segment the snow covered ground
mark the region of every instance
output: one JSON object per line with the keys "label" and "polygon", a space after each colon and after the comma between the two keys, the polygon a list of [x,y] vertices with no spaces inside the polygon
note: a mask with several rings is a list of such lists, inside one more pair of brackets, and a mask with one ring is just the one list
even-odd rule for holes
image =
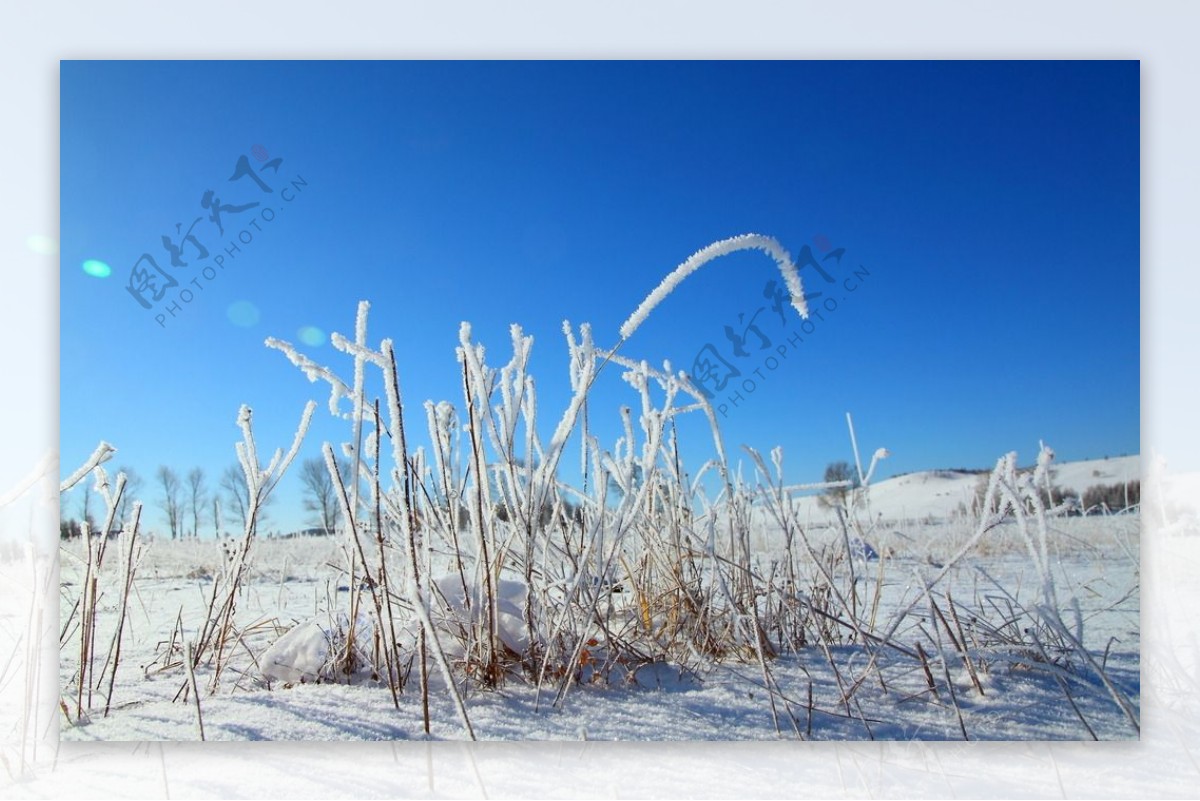
{"label": "snow covered ground", "polygon": [[[1045,653],[1008,642],[1035,619],[1019,611],[1037,604],[1041,582],[1015,524],[996,527],[937,583],[937,610],[920,590],[973,535],[974,523],[956,517],[959,492],[973,492],[977,476],[926,472],[892,479],[872,488],[872,512],[886,519],[873,530],[879,558],[860,559],[858,583],[864,600],[878,597],[874,631],[892,630],[894,647],[862,648],[848,630],[831,644],[815,643],[761,662],[751,653],[684,665],[661,662],[604,665],[603,644],[590,641],[574,683],[551,682],[539,690],[524,677],[512,675],[496,691],[465,684],[465,705],[475,737],[486,740],[1087,740],[1137,740],[1140,699],[1140,518],[1135,514],[1053,520],[1050,569],[1066,622],[1101,670],[1090,670],[1071,648],[1053,656],[1055,633],[1043,631]],[[465,738],[462,717],[436,670],[431,673],[430,734],[425,736],[416,680],[394,703],[387,686],[358,675],[340,683],[317,679],[334,632],[344,627],[349,588],[329,566],[342,558],[336,538],[259,540],[237,613],[240,636],[216,693],[208,691],[212,668],[198,668],[199,714],[180,663],[179,643],[192,638],[205,616],[209,588],[227,556],[219,543],[151,541],[140,564],[125,621],[122,657],[107,714],[105,688],[94,690],[90,712],[62,724],[62,740],[195,740],[232,740],[455,740]],[[1060,474],[1109,483],[1137,475],[1137,457],[1062,466]],[[62,574],[65,632],[83,573],[79,542],[64,547]],[[763,515],[754,529],[755,564],[765,575],[780,555],[780,535]],[[59,669],[67,709],[75,709],[77,651],[65,647]],[[101,597],[99,642],[109,642],[118,615],[119,595]],[[504,630],[523,637],[521,585],[513,584]],[[932,645],[953,631],[968,642],[969,661],[948,644],[939,654]],[[834,529],[813,525],[811,535],[819,547],[837,544]],[[951,597],[965,620],[947,621]],[[926,665],[914,653],[917,641],[925,642]],[[1008,633],[996,630],[996,619],[1010,619]]]}

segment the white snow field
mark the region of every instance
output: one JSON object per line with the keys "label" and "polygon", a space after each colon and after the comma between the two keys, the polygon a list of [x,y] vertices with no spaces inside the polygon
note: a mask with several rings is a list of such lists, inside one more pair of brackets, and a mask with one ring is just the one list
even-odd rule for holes
{"label": "white snow field", "polygon": [[[979,521],[958,516],[959,498],[972,496],[978,477],[937,471],[896,477],[870,488],[869,548],[851,546],[849,560],[832,514],[804,498],[797,502],[812,552],[792,560],[804,604],[777,604],[787,557],[782,529],[762,507],[749,511],[751,562],[763,640],[728,633],[729,646],[704,652],[695,630],[672,629],[664,612],[636,591],[636,568],[610,559],[610,579],[575,583],[591,602],[572,602],[603,618],[571,624],[580,635],[548,669],[531,657],[527,585],[512,575],[495,588],[501,675],[492,683],[479,681],[464,584],[432,547],[424,558],[429,570],[444,568],[429,610],[462,706],[429,656],[429,735],[425,733],[417,656],[421,626],[409,607],[398,601],[392,623],[407,680],[395,697],[381,676],[369,583],[348,577],[347,554],[355,549],[344,536],[256,540],[238,594],[230,641],[219,663],[197,663],[194,686],[184,666],[187,644],[200,640],[217,584],[228,578],[231,542],[113,539],[102,571],[90,698],[79,690],[79,589],[87,570],[85,549],[78,540],[63,545],[62,739],[67,740],[198,740],[236,740],[586,740],[955,740],[1119,740],[1139,738],[1139,515],[1051,516],[1044,545],[1011,515],[978,538]],[[1077,488],[1137,478],[1137,456],[1057,465],[1054,483]],[[573,578],[561,569],[560,597],[537,600],[534,638],[543,654],[554,645],[553,625],[568,603]],[[116,679],[110,674],[126,569],[112,553],[126,554],[131,543],[143,549],[127,596]],[[347,641],[351,613],[363,642],[358,665],[348,673],[330,668]],[[1046,609],[1049,582],[1058,613]],[[844,607],[827,597],[836,591],[846,595]],[[713,568],[715,582],[735,574]]]}
{"label": "white snow field", "polygon": [[[871,511],[893,521],[953,518],[971,509],[981,474],[956,470],[930,470],[898,476],[872,485],[870,495]],[[1125,484],[1140,480],[1140,458],[1136,455],[1078,461],[1052,465],[1050,472],[1053,485],[1083,494],[1089,486]],[[820,512],[815,494],[796,500],[801,515]]]}

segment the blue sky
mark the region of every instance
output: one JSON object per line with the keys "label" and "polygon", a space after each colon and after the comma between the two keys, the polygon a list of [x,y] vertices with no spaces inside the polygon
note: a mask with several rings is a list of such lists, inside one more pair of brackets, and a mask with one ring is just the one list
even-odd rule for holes
{"label": "blue sky", "polygon": [[[502,62],[66,62],[61,66],[61,454],[68,473],[104,438],[120,449],[112,464],[133,466],[143,477],[151,503],[156,466],[204,467],[211,483],[235,458],[238,406],[253,407],[260,452],[287,446],[306,400],[321,402],[302,457],[349,438],[349,427],[327,414],[325,392],[262,342],[268,335],[298,343],[305,327],[351,334],[358,300],[372,301],[369,339],[394,338],[413,432],[424,432],[423,400],[462,400],[454,354],[460,321],[469,320],[494,365],[507,361],[513,321],[533,335],[540,418],[547,438],[568,396],[562,321],[591,322],[599,344],[615,344],[620,324],[670,269],[710,242],[751,231],[777,237],[794,256],[809,247],[836,283],[805,267],[806,288],[837,304],[803,334],[795,314],[779,319],[762,290],[777,273],[763,254],[738,253],[710,264],[676,290],[623,347],[622,354],[689,370],[706,344],[744,374],[717,393],[727,445],[783,446],[791,480],[818,481],[826,462],[850,457],[844,414],[852,411],[863,452],[889,447],[882,475],[939,467],[984,467],[1012,449],[1028,463],[1042,438],[1067,460],[1139,451],[1139,66],[1137,62]],[[593,388],[591,423],[609,448],[619,434],[618,407],[637,399],[610,368]],[[179,284],[146,310],[128,292],[131,271],[145,252]],[[305,525],[295,476],[285,479],[271,513],[271,528]],[[790,341],[788,356],[733,407],[731,396],[773,348]],[[192,231],[209,256],[184,246],[178,268],[160,242],[199,219]],[[349,359],[316,338],[303,351],[349,376]],[[703,429],[684,430],[686,454],[696,465],[711,455]],[[201,198],[211,189],[225,207],[220,234]],[[747,358],[733,355],[726,325],[746,333]],[[248,175],[229,181],[240,158],[273,192],[265,193]],[[103,261],[113,272],[101,279],[82,269],[87,260]],[[743,327],[752,317],[771,348]]]}

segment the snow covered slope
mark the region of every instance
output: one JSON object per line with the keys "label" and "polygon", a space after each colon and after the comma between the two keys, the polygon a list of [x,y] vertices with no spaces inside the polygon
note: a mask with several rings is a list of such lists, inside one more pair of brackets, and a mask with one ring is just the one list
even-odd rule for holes
{"label": "snow covered slope", "polygon": [[[906,474],[872,484],[870,491],[870,505],[873,516],[882,515],[885,520],[946,519],[961,513],[960,508],[970,510],[977,483],[986,473],[933,470]],[[1140,455],[1135,455],[1052,464],[1052,478],[1055,486],[1073,490],[1081,496],[1092,485],[1108,485],[1140,480]],[[802,514],[813,521],[823,520],[829,513],[819,506],[816,494],[800,499]]]}

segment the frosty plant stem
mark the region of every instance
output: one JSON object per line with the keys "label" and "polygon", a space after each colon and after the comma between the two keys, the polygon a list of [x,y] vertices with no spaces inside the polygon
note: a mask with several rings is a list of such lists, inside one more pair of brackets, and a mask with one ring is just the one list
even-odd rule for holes
{"label": "frosty plant stem", "polygon": [[[364,579],[372,598],[378,624],[377,630],[383,635],[387,632],[382,625],[384,617],[382,596],[387,598],[387,582],[381,575],[379,579],[372,577],[369,567],[370,563],[358,532],[359,520],[351,501],[348,490],[337,467],[332,447],[329,443],[324,443],[323,452],[337,499],[341,505],[343,518],[349,538],[355,549],[351,556],[350,575],[349,580],[352,587],[355,583],[354,552],[363,565]],[[401,675],[398,666],[393,664],[397,656],[396,651],[393,627],[391,641],[385,636],[381,636],[385,658],[385,669],[394,705],[399,708],[398,691],[402,690]],[[339,661],[341,668],[338,672],[350,673],[353,666],[354,621],[356,616],[352,607],[348,625],[347,640],[344,653]],[[382,566],[384,558],[381,545],[380,561]],[[390,603],[387,610],[390,616]]]}
{"label": "frosty plant stem", "polygon": [[116,452],[115,448],[105,441],[101,441],[93,453],[86,462],[69,477],[60,483],[60,494],[68,491],[97,467],[111,458],[112,454]]}
{"label": "frosty plant stem", "polygon": [[462,356],[462,369],[464,393],[467,411],[471,453],[471,465],[474,487],[471,519],[480,558],[477,570],[482,572],[484,597],[480,599],[486,611],[483,629],[474,638],[481,648],[478,658],[478,665],[486,685],[494,686],[500,682],[496,622],[496,595],[492,585],[497,578],[493,570],[491,553],[493,549],[489,544],[490,526],[484,510],[490,510],[490,504],[487,500],[488,483],[481,434],[482,425],[475,401],[476,394],[471,381],[471,366],[478,372],[482,369],[470,361],[472,350],[467,340],[469,329],[465,324],[461,336],[465,344],[458,350]]}
{"label": "frosty plant stem", "polygon": [[200,696],[195,674],[195,661],[194,648],[191,642],[186,642],[185,664],[188,680],[196,709],[197,723],[200,740],[205,741],[206,739],[204,730]]}
{"label": "frosty plant stem", "polygon": [[120,661],[122,640],[136,566],[135,553],[141,555],[138,546],[138,530],[142,506],[140,502],[135,502],[130,525],[121,533],[126,542],[126,556],[123,575],[121,601],[119,608],[118,621],[111,648],[111,669],[105,703],[104,717],[107,717],[111,706],[118,666]]}
{"label": "frosty plant stem", "polygon": [[[385,371],[389,413],[392,423],[394,456],[402,485],[401,530],[407,535],[405,539],[409,555],[412,574],[412,602],[428,610],[428,603],[422,588],[417,556],[415,502],[406,439],[398,371],[392,341],[385,340],[381,347]],[[423,626],[418,632],[419,674],[424,732],[428,735],[430,731],[427,636]],[[389,596],[381,515],[377,521],[377,535],[380,552],[380,571],[384,583],[385,597]],[[393,645],[395,644],[395,626],[389,601],[388,606],[388,619]],[[376,402],[376,429],[380,429],[378,407]],[[376,461],[376,479],[379,474],[378,461]]]}
{"label": "frosty plant stem", "polygon": [[[256,532],[257,519],[262,506],[276,487],[297,453],[305,435],[316,403],[309,400],[305,407],[291,447],[286,454],[277,449],[268,465],[264,469],[259,463],[251,424],[252,414],[250,407],[244,405],[239,409],[238,424],[242,431],[243,439],[236,448],[247,486],[248,505],[242,541],[234,553],[232,565],[228,566],[224,598],[215,616],[206,621],[194,650],[192,665],[196,667],[208,652],[214,651],[216,666],[212,679],[212,686],[215,691],[223,665],[222,659],[233,628],[238,591],[248,565],[249,552]],[[214,607],[220,582],[214,581],[210,608]]]}
{"label": "frosty plant stem", "polygon": [[[90,471],[95,477],[95,490],[101,494],[106,506],[106,514],[103,531],[97,536],[84,520],[81,528],[85,557],[85,569],[77,607],[80,615],[79,667],[76,676],[76,718],[82,720],[85,708],[90,709],[92,704],[93,682],[98,690],[104,678],[103,671],[98,681],[94,675],[94,665],[96,642],[96,615],[101,594],[100,577],[109,533],[113,528],[127,481],[124,473],[118,474],[115,491],[110,486],[107,473],[100,465],[111,457],[116,449],[103,440],[87,461],[60,485],[60,492],[66,492],[82,480]],[[141,507],[135,505],[135,517]],[[136,522],[134,532],[129,536],[136,537]],[[115,656],[110,648],[109,659]]]}
{"label": "frosty plant stem", "polygon": [[771,256],[778,265],[791,297],[791,303],[802,318],[808,318],[808,310],[799,273],[789,254],[775,238],[757,234],[744,234],[716,242],[696,252],[669,274],[643,301],[620,328],[621,341],[628,340],[655,307],[660,303],[685,279],[704,265],[724,255],[743,250],[761,250]]}

